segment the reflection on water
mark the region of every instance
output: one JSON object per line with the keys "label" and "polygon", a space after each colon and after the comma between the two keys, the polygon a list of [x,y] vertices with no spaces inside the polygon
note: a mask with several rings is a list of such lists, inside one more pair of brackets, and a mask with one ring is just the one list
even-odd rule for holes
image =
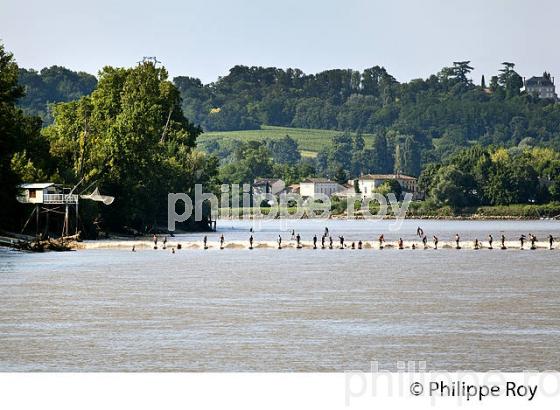
{"label": "reflection on water", "polygon": [[[257,250],[249,251],[180,251],[173,255],[165,251],[92,250],[68,253],[29,254],[0,250],[0,370],[133,371],[322,371],[369,370],[371,361],[376,360],[382,369],[396,370],[397,361],[426,361],[430,370],[560,370],[560,270],[558,266],[560,251],[350,250]],[[559,225],[555,222],[420,222],[428,235],[451,236],[458,230],[465,237],[505,231],[512,236],[532,231],[543,238],[550,232],[557,236]],[[327,222],[332,234],[343,234],[350,240],[382,231],[387,227],[358,221]],[[325,224],[300,220],[296,227],[303,236],[321,232]],[[224,232],[233,239],[246,238],[249,224],[238,222]],[[254,233],[258,240],[272,240],[279,234],[273,223],[267,230]],[[418,222],[408,220],[398,236],[413,238]]]}

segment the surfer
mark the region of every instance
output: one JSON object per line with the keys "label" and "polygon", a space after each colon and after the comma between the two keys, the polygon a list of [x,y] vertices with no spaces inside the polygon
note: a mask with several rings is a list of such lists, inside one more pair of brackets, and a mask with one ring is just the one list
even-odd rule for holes
{"label": "surfer", "polygon": [[325,241],[326,235],[323,235],[321,239],[321,249],[325,249]]}
{"label": "surfer", "polygon": [[249,239],[250,246],[249,249],[253,249],[253,241],[254,239],[252,235],[251,235]]}
{"label": "surfer", "polygon": [[418,227],[417,230],[417,236],[422,237],[424,234],[424,232],[422,228],[420,227]]}
{"label": "surfer", "polygon": [[220,237],[220,248],[223,249],[225,240],[223,234]]}
{"label": "surfer", "polygon": [[457,234],[455,235],[456,249],[461,249],[460,246],[460,238],[459,234]]}
{"label": "surfer", "polygon": [[385,240],[384,241],[384,236],[385,235],[381,234],[378,239],[379,243],[379,249],[383,249],[383,244]]}
{"label": "surfer", "polygon": [[493,241],[493,236],[490,234],[488,235],[489,249],[493,249],[493,245],[492,247]]}
{"label": "surfer", "polygon": [[329,249],[333,249],[333,240],[331,236],[329,236]]}
{"label": "surfer", "polygon": [[506,241],[505,235],[502,234],[501,237],[501,249],[503,250],[507,249],[505,245],[505,239]]}
{"label": "surfer", "polygon": [[534,244],[538,241],[537,240],[536,236],[530,233],[529,236],[531,243],[531,250],[535,250],[536,249],[536,245]]}
{"label": "surfer", "polygon": [[424,249],[428,249],[427,242],[427,236],[425,235],[423,235],[422,240]]}
{"label": "surfer", "polygon": [[526,237],[524,234],[522,234],[519,239],[520,243],[520,249],[523,250],[523,248]]}
{"label": "surfer", "polygon": [[297,248],[299,248],[297,249],[301,248],[300,242],[301,240],[301,236],[300,238],[299,232],[296,237]]}
{"label": "surfer", "polygon": [[340,249],[344,249],[344,238],[343,236],[339,236],[340,248]]}
{"label": "surfer", "polygon": [[278,242],[278,249],[282,249],[282,240],[281,235],[278,235],[277,244]]}
{"label": "surfer", "polygon": [[438,249],[438,244],[439,240],[437,236],[434,235],[433,237],[434,249],[438,250],[436,249]]}
{"label": "surfer", "polygon": [[398,243],[398,249],[401,250],[403,249],[403,242],[402,238],[399,238]]}
{"label": "surfer", "polygon": [[549,234],[548,238],[549,242],[549,249],[552,250],[553,248],[553,244],[554,240],[553,236]]}
{"label": "surfer", "polygon": [[317,237],[318,236],[314,235],[313,240],[313,249],[317,249]]}
{"label": "surfer", "polygon": [[479,242],[477,238],[475,238],[474,245],[474,250],[479,250]]}
{"label": "surfer", "polygon": [[362,242],[361,239],[358,243],[358,249],[362,249]]}
{"label": "surfer", "polygon": [[204,236],[203,240],[204,248],[204,249],[208,249],[207,242],[207,236]]}

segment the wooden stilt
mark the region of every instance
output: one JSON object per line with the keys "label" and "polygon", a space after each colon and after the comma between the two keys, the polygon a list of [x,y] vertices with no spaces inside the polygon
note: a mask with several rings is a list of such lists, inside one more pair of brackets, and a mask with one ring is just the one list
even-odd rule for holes
{"label": "wooden stilt", "polygon": [[79,215],[79,210],[78,206],[79,202],[76,202],[75,207],[75,214],[76,212],[75,219],[75,234],[77,235],[79,231],[78,227]]}
{"label": "wooden stilt", "polygon": [[46,213],[45,220],[45,229],[44,234],[46,238],[49,234],[49,224],[50,210],[47,208],[45,208]]}
{"label": "wooden stilt", "polygon": [[36,236],[39,235],[40,229],[40,208],[38,204],[37,204],[35,208],[36,218]]}
{"label": "wooden stilt", "polygon": [[62,236],[68,236],[68,232],[69,228],[68,226],[69,222],[69,205],[67,204],[66,203],[65,208],[64,224],[63,227]]}

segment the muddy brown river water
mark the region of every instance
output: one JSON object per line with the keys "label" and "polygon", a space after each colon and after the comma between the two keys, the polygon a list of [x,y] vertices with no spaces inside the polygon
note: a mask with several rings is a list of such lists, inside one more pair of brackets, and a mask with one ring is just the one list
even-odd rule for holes
{"label": "muddy brown river water", "polygon": [[[373,360],[381,369],[397,371],[398,361],[424,361],[428,370],[453,371],[487,371],[560,370],[560,250],[505,250],[336,250],[182,250],[174,254],[161,250],[98,249],[64,253],[29,254],[0,249],[0,371],[326,371],[369,370]],[[496,241],[502,231],[512,238],[533,231],[542,241],[549,232],[560,236],[560,223],[551,221],[496,222],[406,221],[400,232],[385,234],[413,239],[419,223],[430,237],[434,232],[448,240],[459,230],[464,238],[478,236],[484,240],[488,231],[493,233]],[[371,239],[388,229],[387,221],[377,225],[362,221],[328,222],[332,234],[343,234],[350,240]],[[249,222],[226,222],[208,240],[215,241],[221,232],[233,240],[248,237]],[[257,240],[274,240],[280,233],[289,238],[292,227],[271,222],[253,233]],[[305,237],[322,232],[325,222],[297,221],[298,231]],[[184,236],[185,241],[199,239],[201,234]]]}

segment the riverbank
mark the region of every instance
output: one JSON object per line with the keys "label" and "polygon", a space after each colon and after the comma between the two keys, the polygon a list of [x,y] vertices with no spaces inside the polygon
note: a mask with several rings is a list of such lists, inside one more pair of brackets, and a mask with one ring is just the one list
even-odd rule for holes
{"label": "riverbank", "polygon": [[546,204],[517,204],[498,206],[487,206],[469,207],[454,209],[448,206],[440,207],[436,207],[428,202],[423,202],[419,201],[411,203],[407,213],[407,218],[431,219],[478,220],[525,220],[556,219],[560,219],[560,202],[553,202]]}
{"label": "riverbank", "polygon": [[[351,242],[357,247],[361,239],[363,249],[379,249],[378,238],[382,233],[387,241],[387,248],[398,248],[398,238],[403,238],[405,249],[411,249],[413,244],[416,249],[422,249],[423,245],[416,233],[418,227],[422,228],[427,236],[429,249],[433,249],[433,235],[439,238],[439,249],[455,248],[454,237],[459,233],[463,249],[472,249],[477,237],[483,250],[487,248],[488,235],[492,234],[494,238],[494,249],[499,248],[501,235],[505,236],[507,248],[518,249],[520,236],[524,235],[528,238],[530,233],[538,237],[537,248],[548,249],[548,236],[552,235],[559,241],[560,222],[546,219],[536,221],[524,220],[469,220],[448,218],[444,220],[440,218],[393,220],[395,219],[376,220],[333,218],[329,220],[321,219],[285,220],[235,220],[219,219],[217,232],[177,233],[173,236],[164,234],[158,235],[158,250],[162,250],[163,242],[167,237],[166,250],[181,248],[187,250],[203,249],[203,237],[207,237],[208,249],[219,249],[220,236],[224,235],[225,243],[224,249],[248,249],[250,235],[254,237],[254,248],[277,249],[277,240],[280,234],[283,241],[283,248],[290,249],[296,248],[295,238],[291,235],[292,231],[299,233],[302,240],[303,249],[313,248],[312,239],[317,234],[319,248],[321,243],[321,235],[328,228],[333,240],[333,247],[338,248],[339,236],[344,236],[347,247],[351,249]],[[154,246],[153,236],[124,236],[120,235],[102,239],[80,241],[69,243],[73,249],[121,249],[152,250]],[[329,243],[328,237],[325,242],[327,247]],[[525,249],[529,242],[525,241]],[[7,240],[8,247],[11,242]]]}
{"label": "riverbank", "polygon": [[[552,202],[548,204],[519,204],[499,206],[488,206],[468,207],[455,209],[448,206],[441,207],[425,201],[415,201],[410,203],[406,215],[406,219],[447,220],[459,221],[464,220],[525,220],[560,219],[560,202]],[[258,213],[253,208],[244,214],[244,208],[232,208],[220,211],[220,219],[278,219],[287,217],[280,215],[276,207],[261,207]],[[348,219],[345,200],[333,204],[329,217],[321,219]],[[293,219],[316,219],[313,215],[305,214],[299,218],[295,216],[296,208],[290,207],[286,210]],[[351,219],[365,219],[369,216],[364,216],[360,210],[356,209]],[[383,215],[383,219],[395,219],[396,217],[389,206],[387,215]],[[373,205],[370,209],[370,213],[375,216],[380,209]],[[270,217],[271,212],[275,214],[274,218]],[[236,215],[238,218],[233,218],[229,215]]]}

